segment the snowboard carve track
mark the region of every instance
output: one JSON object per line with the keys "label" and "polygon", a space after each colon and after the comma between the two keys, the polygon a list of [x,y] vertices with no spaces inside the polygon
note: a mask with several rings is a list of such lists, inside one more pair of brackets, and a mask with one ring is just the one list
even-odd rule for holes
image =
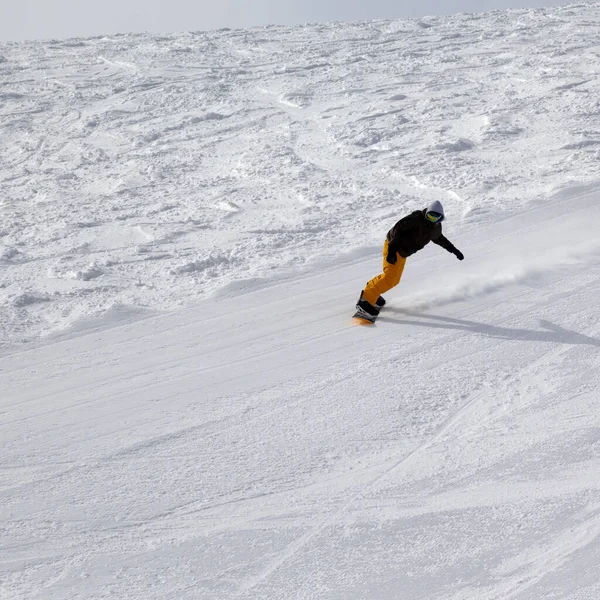
{"label": "snowboard carve track", "polygon": [[519,596],[536,585],[549,573],[555,573],[567,564],[572,555],[600,538],[600,508],[596,508],[593,515],[584,520],[574,528],[570,527],[560,532],[551,545],[538,548],[533,552],[529,551],[520,556],[522,567],[514,569],[514,575],[510,576],[507,581],[500,583],[493,591],[487,592],[480,591],[479,599],[484,600],[510,600]]}
{"label": "snowboard carve track", "polygon": [[256,575],[245,582],[237,592],[236,597],[242,596],[264,582],[285,563],[296,555],[309,543],[329,527],[337,524],[340,516],[352,509],[353,505],[387,476],[397,469],[407,464],[419,454],[434,445],[437,440],[450,430],[473,407],[483,394],[483,392],[478,392],[443,423],[432,436],[422,443],[409,453],[394,461],[380,473],[362,485],[358,491],[352,494],[351,499],[337,510],[333,515],[329,516],[291,543],[287,547],[279,556]]}

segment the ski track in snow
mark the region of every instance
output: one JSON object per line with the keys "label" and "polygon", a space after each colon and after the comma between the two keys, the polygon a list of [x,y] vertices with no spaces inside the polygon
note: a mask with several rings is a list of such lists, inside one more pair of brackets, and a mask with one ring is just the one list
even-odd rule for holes
{"label": "ski track in snow", "polygon": [[[251,600],[597,600],[600,596],[600,416],[599,237],[598,2],[548,9],[501,11],[480,15],[164,35],[119,35],[77,40],[0,44],[0,335],[0,599]],[[432,245],[413,258],[374,327],[355,327],[349,317],[360,288],[380,267],[381,238],[399,216],[436,198],[447,206],[447,235],[466,254],[464,263]]]}

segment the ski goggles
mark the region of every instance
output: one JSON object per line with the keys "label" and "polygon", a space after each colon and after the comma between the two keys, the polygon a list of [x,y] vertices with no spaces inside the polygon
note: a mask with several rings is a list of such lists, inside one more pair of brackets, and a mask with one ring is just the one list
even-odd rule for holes
{"label": "ski goggles", "polygon": [[427,220],[433,223],[436,223],[442,221],[444,217],[444,215],[440,213],[433,211],[428,211],[425,216]]}

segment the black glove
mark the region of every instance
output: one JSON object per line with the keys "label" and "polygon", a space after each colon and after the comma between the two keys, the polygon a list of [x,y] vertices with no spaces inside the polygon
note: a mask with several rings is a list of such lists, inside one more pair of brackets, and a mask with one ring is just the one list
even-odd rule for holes
{"label": "black glove", "polygon": [[459,250],[455,248],[453,252],[453,253],[460,261],[464,260],[464,256],[462,252]]}
{"label": "black glove", "polygon": [[397,251],[391,244],[389,245],[388,246],[388,252],[386,257],[386,261],[390,264],[394,265],[397,261]]}

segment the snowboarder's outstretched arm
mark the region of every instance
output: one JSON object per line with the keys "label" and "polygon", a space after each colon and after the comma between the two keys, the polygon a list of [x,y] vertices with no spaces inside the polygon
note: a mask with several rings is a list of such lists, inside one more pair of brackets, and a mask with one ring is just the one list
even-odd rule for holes
{"label": "snowboarder's outstretched arm", "polygon": [[442,233],[436,238],[431,240],[432,241],[454,255],[460,260],[464,260],[464,256],[462,252],[455,247]]}

